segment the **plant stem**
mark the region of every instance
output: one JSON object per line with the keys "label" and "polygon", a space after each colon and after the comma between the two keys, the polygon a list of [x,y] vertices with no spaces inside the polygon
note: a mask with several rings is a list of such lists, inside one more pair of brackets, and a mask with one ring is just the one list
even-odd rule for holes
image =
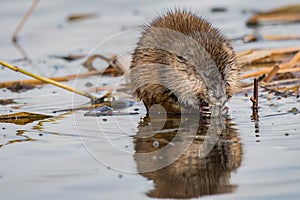
{"label": "plant stem", "polygon": [[32,77],[39,80],[56,86],[80,95],[90,98],[94,103],[97,98],[96,97],[86,92],[78,90],[74,88],[63,84],[48,78],[43,77],[32,73],[23,69],[20,68],[16,66],[14,66],[1,60],[0,59],[0,64],[14,71],[23,73],[24,74]]}

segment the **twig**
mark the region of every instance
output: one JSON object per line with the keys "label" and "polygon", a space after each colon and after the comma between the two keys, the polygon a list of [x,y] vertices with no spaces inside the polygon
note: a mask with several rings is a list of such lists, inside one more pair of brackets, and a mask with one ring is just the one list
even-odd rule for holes
{"label": "twig", "polygon": [[118,57],[115,55],[110,58],[104,56],[99,54],[96,54],[91,56],[82,64],[89,70],[95,70],[95,68],[93,66],[93,61],[98,58],[103,60],[107,62],[109,65],[110,66],[116,69],[116,74],[124,74],[124,65],[123,67],[122,63],[118,62]]}
{"label": "twig", "polygon": [[300,13],[299,15],[300,9],[300,5],[298,4],[294,5],[291,5],[283,7],[281,7],[265,12],[263,12],[256,14],[250,18],[247,22],[247,25],[250,26],[257,25],[261,23],[262,22],[295,22],[300,20]]}
{"label": "twig", "polygon": [[20,52],[23,57],[24,58],[19,59],[22,60],[28,61],[29,60],[28,56],[26,52],[21,45],[17,42],[13,42],[13,44],[18,51]]}
{"label": "twig", "polygon": [[[295,66],[300,59],[300,51],[298,51],[298,52],[289,62],[285,63],[279,65],[279,70],[278,72],[284,73],[286,71],[282,72],[282,69],[285,69],[290,68]],[[257,76],[268,73],[273,69],[269,68],[266,68],[268,69],[263,69],[252,73],[246,74],[241,76],[242,79],[244,79]]]}
{"label": "twig", "polygon": [[287,91],[284,91],[284,92],[274,89],[264,86],[260,85],[260,87],[268,91],[275,93],[277,95],[284,96],[288,95],[293,96],[298,96],[293,94],[288,94]]}
{"label": "twig", "polygon": [[285,54],[292,53],[300,51],[300,47],[287,47],[285,48],[280,48],[272,49],[270,50],[272,54],[272,55],[279,54]]}
{"label": "twig", "polygon": [[252,108],[253,113],[252,115],[252,119],[256,121],[257,121],[259,117],[258,114],[258,79],[255,78],[254,81],[254,89],[253,96],[250,97],[250,99],[252,102],[253,103]]}
{"label": "twig", "polygon": [[260,83],[260,87],[266,87],[279,85],[286,84],[300,83],[300,78],[296,78],[292,79],[284,80],[273,81],[269,83],[263,82]]}
{"label": "twig", "polygon": [[20,23],[18,25],[16,29],[12,35],[12,41],[14,44],[24,57],[26,59],[28,59],[28,57],[25,51],[24,50],[18,43],[17,37],[22,28],[27,20],[34,10],[39,2],[39,0],[34,0],[31,6],[25,15],[22,19]]}
{"label": "twig", "polygon": [[268,35],[252,34],[248,34],[250,35],[246,35],[243,37],[238,39],[242,39],[244,43],[254,42],[262,40],[276,41],[287,40],[299,40],[300,38],[300,36],[298,35]]}
{"label": "twig", "polygon": [[265,50],[249,50],[238,52],[237,51],[237,56],[238,64],[244,65],[253,63],[254,61],[261,60],[270,56],[281,55],[285,54],[289,54],[294,53],[300,51],[300,47],[288,47],[286,48],[277,48]]}
{"label": "twig", "polygon": [[93,101],[91,102],[95,102],[97,99],[96,97],[86,92],[82,91],[76,89],[58,82],[50,79],[48,78],[42,77],[20,68],[7,63],[1,60],[0,59],[0,64],[14,71],[23,73],[24,74],[32,77],[41,81],[46,82],[53,85],[60,87],[67,90],[78,94],[89,98]]}
{"label": "twig", "polygon": [[253,50],[249,49],[250,50],[239,51],[241,52],[236,52],[236,55],[237,59],[238,59],[247,55],[253,52]]}
{"label": "twig", "polygon": [[290,61],[291,63],[295,63],[300,60],[300,51],[298,51],[298,52]]}
{"label": "twig", "polygon": [[268,75],[262,80],[265,82],[270,82],[271,79],[275,76],[279,69],[279,66],[277,65],[275,65]]}
{"label": "twig", "polygon": [[[267,68],[254,72],[247,74],[242,75],[241,78],[241,79],[245,79],[258,76],[269,73],[271,72],[273,68]],[[277,72],[278,74],[290,72],[299,72],[300,70],[300,68],[290,68],[286,69],[279,69]],[[290,67],[292,67],[296,64],[291,64]],[[282,68],[280,67],[284,65],[279,65],[279,68]],[[285,66],[287,66],[286,64]]]}
{"label": "twig", "polygon": [[281,73],[294,72],[299,72],[300,70],[299,66],[298,68],[291,68],[285,69],[281,69],[277,72],[280,74]]}
{"label": "twig", "polygon": [[284,91],[288,93],[289,92],[293,92],[296,94],[294,95],[292,93],[292,96],[296,96],[298,99],[299,97],[299,91],[300,85],[296,85],[294,86],[285,88],[287,89]]}
{"label": "twig", "polygon": [[75,108],[70,108],[58,110],[53,111],[53,113],[66,112],[70,112],[82,110],[89,110],[94,109],[101,106],[106,105],[106,106],[110,106],[110,104],[105,102],[104,103],[100,103],[94,104],[90,106],[91,105],[86,105]]}
{"label": "twig", "polygon": [[39,2],[39,0],[34,0],[31,6],[19,24],[14,32],[12,36],[12,40],[15,44],[17,41],[17,37],[22,28],[29,17],[36,7]]}
{"label": "twig", "polygon": [[82,65],[88,69],[88,70],[92,71],[93,70],[97,70],[95,69],[97,68],[93,67],[93,63],[96,58],[99,58],[105,61],[109,64],[110,64],[110,62],[114,59],[112,58],[108,58],[104,56],[99,54],[94,54],[96,55],[91,55],[87,60],[86,59]]}
{"label": "twig", "polygon": [[266,40],[276,40],[274,41],[283,40],[293,40],[298,39],[296,40],[300,39],[300,36],[298,35],[263,35],[262,37]]}
{"label": "twig", "polygon": [[95,87],[88,90],[94,92],[95,92],[107,90],[128,90],[129,88],[130,87],[125,85],[121,85],[119,86],[105,86]]}
{"label": "twig", "polygon": [[259,50],[261,51],[256,51],[243,55],[245,56],[240,56],[238,60],[238,63],[242,65],[247,64],[249,64],[256,60],[257,60],[268,57],[272,55],[271,51],[267,50],[262,50],[264,51]]}
{"label": "twig", "polygon": [[254,81],[254,91],[253,96],[251,96],[250,100],[252,101],[253,105],[253,109],[257,109],[258,107],[258,79],[255,78]]}
{"label": "twig", "polygon": [[[59,77],[50,77],[49,79],[59,82],[66,81],[78,78],[81,78],[94,75],[109,74],[114,73],[117,71],[113,68],[109,68],[102,71],[88,71],[90,72],[75,75],[71,75]],[[46,84],[46,82],[34,79],[28,79],[26,80],[16,81],[4,82],[0,82],[0,88],[5,88],[10,87],[13,85],[17,84],[24,85],[22,84],[39,85]]]}

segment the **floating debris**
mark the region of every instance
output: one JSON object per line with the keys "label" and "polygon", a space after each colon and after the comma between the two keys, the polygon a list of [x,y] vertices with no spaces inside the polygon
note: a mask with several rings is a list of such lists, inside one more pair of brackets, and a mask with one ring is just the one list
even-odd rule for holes
{"label": "floating debris", "polygon": [[0,105],[7,105],[17,103],[12,99],[0,99]]}
{"label": "floating debris", "polygon": [[24,125],[35,121],[44,119],[53,117],[53,116],[41,114],[25,112],[20,112],[18,113],[8,114],[4,115],[0,115],[0,122],[7,123],[11,123],[20,125]]}
{"label": "floating debris", "polygon": [[87,87],[92,87],[93,85],[94,84],[90,82],[86,82],[85,85]]}
{"label": "floating debris", "polygon": [[122,61],[122,57],[119,58],[117,55],[112,55],[111,57],[107,57],[99,54],[95,54],[90,56],[84,61],[83,66],[90,71],[96,70],[96,69],[93,65],[94,60],[99,59],[103,60],[107,62],[108,66],[106,69],[107,70],[114,70],[114,74],[112,71],[109,73],[115,76],[123,75],[127,70],[128,68],[128,66],[124,65],[124,62]]}
{"label": "floating debris", "polygon": [[131,100],[115,100],[111,102],[111,107],[114,109],[120,109],[129,107],[133,106],[136,102]]}
{"label": "floating debris", "polygon": [[85,113],[84,116],[90,116],[94,117],[105,116],[109,116],[126,115],[136,115],[140,113],[136,112],[127,112],[129,113],[117,111],[113,111],[113,108],[112,108],[108,106],[104,105],[105,106],[98,107]]}
{"label": "floating debris", "polygon": [[274,41],[289,40],[298,40],[300,39],[300,35],[263,35],[255,34],[251,34],[249,35],[245,35],[242,39],[244,43],[254,42],[264,40]]}
{"label": "floating debris", "polygon": [[74,22],[76,21],[88,19],[97,17],[98,15],[95,13],[78,13],[76,14],[72,14],[67,17],[67,20],[70,22]]}
{"label": "floating debris", "polygon": [[294,108],[291,108],[291,110],[287,111],[294,114],[296,114],[300,113],[300,112],[296,107],[292,107]]}
{"label": "floating debris", "polygon": [[[103,71],[90,71],[85,73],[70,75],[58,77],[50,77],[49,79],[59,82],[63,82],[78,78],[82,78],[94,75],[101,75],[113,73],[116,71],[114,70],[107,70]],[[0,82],[0,88],[14,88],[17,86],[22,86],[26,88],[29,87],[25,85],[30,85],[34,88],[35,85],[40,85],[47,84],[47,82],[35,79],[29,79],[25,80],[15,81],[4,82]]]}
{"label": "floating debris", "polygon": [[33,89],[37,86],[33,85],[24,83],[16,82],[12,84],[8,87],[6,88],[12,92],[25,92],[29,90]]}
{"label": "floating debris", "polygon": [[96,117],[101,116],[112,115],[112,113],[113,109],[111,107],[104,105],[99,107],[98,107],[85,113],[84,116],[91,116]]}
{"label": "floating debris", "polygon": [[261,12],[256,14],[249,19],[246,24],[249,26],[253,26],[262,25],[268,23],[274,24],[283,23],[289,23],[296,22],[300,21],[300,4],[294,4],[296,5],[291,5],[278,8],[265,12]]}
{"label": "floating debris", "polygon": [[227,9],[228,8],[219,6],[217,7],[212,7],[210,11],[213,13],[218,13],[222,12],[222,13],[227,11]]}
{"label": "floating debris", "polygon": [[50,57],[56,58],[63,59],[67,61],[71,61],[78,60],[85,57],[87,55],[79,54],[71,54],[64,56],[54,55]]}

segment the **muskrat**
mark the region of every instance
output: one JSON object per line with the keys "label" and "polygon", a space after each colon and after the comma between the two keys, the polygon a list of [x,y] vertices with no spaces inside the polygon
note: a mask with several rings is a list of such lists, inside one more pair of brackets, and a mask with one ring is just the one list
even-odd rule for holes
{"label": "muskrat", "polygon": [[185,107],[200,109],[203,107],[210,107],[215,106],[219,108],[223,108],[225,103],[233,94],[237,90],[238,76],[238,70],[235,64],[235,54],[228,38],[221,33],[220,30],[214,27],[204,19],[189,11],[175,9],[177,10],[171,10],[153,20],[150,24],[145,25],[139,41],[132,55],[132,59],[130,69],[130,75],[132,86],[137,97],[143,101],[148,111],[152,105],[159,104],[163,106],[168,113],[180,113],[181,106]]}

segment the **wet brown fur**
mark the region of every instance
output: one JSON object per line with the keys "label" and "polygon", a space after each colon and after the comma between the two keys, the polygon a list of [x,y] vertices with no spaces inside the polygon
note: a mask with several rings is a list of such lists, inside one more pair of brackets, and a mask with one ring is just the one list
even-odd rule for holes
{"label": "wet brown fur", "polygon": [[[225,84],[227,100],[229,99],[237,88],[238,79],[238,71],[235,65],[235,54],[228,39],[209,23],[205,20],[188,11],[182,10],[169,11],[165,14],[156,18],[153,22],[145,26],[143,33],[132,56],[131,69],[138,67],[142,67],[146,69],[139,76],[138,81],[136,77],[132,79],[133,87],[138,86],[134,89],[138,98],[142,99],[148,110],[153,104],[162,104],[168,112],[180,112],[179,104],[183,102],[185,104],[185,98],[189,98],[190,93],[196,94],[197,98],[202,105],[211,104],[207,92],[207,88],[200,75],[196,72],[195,67],[183,58],[170,52],[158,49],[145,48],[147,42],[156,40],[151,34],[147,34],[152,27],[174,30],[181,33],[193,39],[206,50],[218,69]],[[152,84],[146,81],[146,79],[156,80],[155,73],[151,71],[151,77],[147,77],[147,64],[154,64],[152,63],[167,65],[175,69],[175,77],[165,77],[171,81],[178,79],[178,86],[170,90],[158,84]],[[188,80],[187,85],[181,84],[185,79]],[[145,84],[140,85],[145,79]],[[177,95],[184,92],[186,92],[182,95]]]}

